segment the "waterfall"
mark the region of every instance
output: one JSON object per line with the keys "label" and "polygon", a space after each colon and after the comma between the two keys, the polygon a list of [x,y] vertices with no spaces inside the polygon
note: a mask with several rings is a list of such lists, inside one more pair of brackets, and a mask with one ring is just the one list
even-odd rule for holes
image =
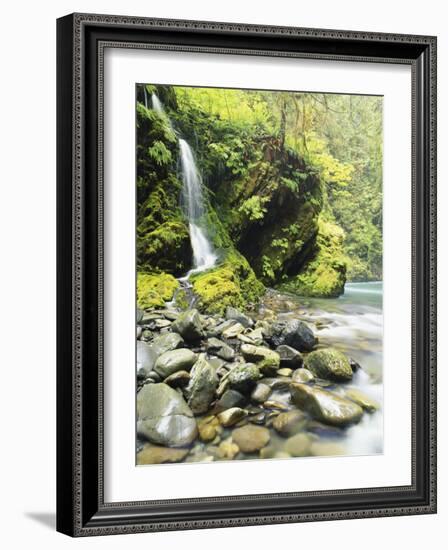
{"label": "waterfall", "polygon": [[[193,153],[188,143],[183,139],[179,138],[180,158],[181,162],[182,186],[181,206],[189,224],[189,232],[191,244],[193,252],[193,268],[181,280],[188,280],[189,276],[195,273],[201,272],[211,268],[216,264],[217,257],[207,233],[207,229],[202,218],[206,211],[203,193],[203,188],[202,179],[196,165]],[[172,129],[171,121],[166,114],[162,104],[157,96],[154,92],[151,97],[153,109],[166,119],[171,129]]]}
{"label": "waterfall", "polygon": [[143,89],[144,91],[144,103],[146,108],[148,108],[148,97],[146,87],[145,85]]}
{"label": "waterfall", "polygon": [[163,106],[158,97],[155,93],[152,93],[151,97],[152,103],[152,108],[158,113],[162,115],[165,115],[165,112]]}
{"label": "waterfall", "polygon": [[187,142],[183,139],[179,139],[179,143],[181,158],[182,179],[183,183],[182,190],[182,208],[188,220],[190,237],[193,252],[194,268],[188,272],[187,277],[192,274],[203,271],[212,267],[215,265],[217,258],[207,234],[206,228],[201,222],[201,218],[205,213],[202,180],[198,171],[191,148]]}

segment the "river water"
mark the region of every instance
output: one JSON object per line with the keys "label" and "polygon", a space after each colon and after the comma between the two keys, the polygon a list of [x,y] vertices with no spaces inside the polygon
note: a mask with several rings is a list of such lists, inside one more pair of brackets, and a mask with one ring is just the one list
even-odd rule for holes
{"label": "river water", "polygon": [[[333,299],[306,298],[274,291],[269,292],[263,307],[259,313],[261,317],[268,316],[270,310],[275,312],[279,319],[299,318],[307,322],[313,329],[319,340],[319,347],[331,346],[339,349],[356,361],[361,367],[354,375],[353,380],[348,384],[331,387],[335,391],[343,394],[345,388],[354,387],[375,400],[380,406],[379,410],[372,414],[365,413],[360,423],[340,433],[325,432],[318,434],[322,443],[328,443],[328,454],[355,455],[369,455],[383,453],[383,423],[382,342],[383,319],[382,312],[382,282],[366,282],[364,283],[346,283],[344,296]],[[282,440],[274,438],[273,442],[281,451]]]}

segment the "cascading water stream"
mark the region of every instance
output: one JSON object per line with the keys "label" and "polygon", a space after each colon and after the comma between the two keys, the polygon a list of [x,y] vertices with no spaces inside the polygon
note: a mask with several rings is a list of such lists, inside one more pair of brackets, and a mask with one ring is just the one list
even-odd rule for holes
{"label": "cascading water stream", "polygon": [[[217,257],[207,233],[207,229],[202,218],[206,212],[205,204],[204,200],[202,179],[196,165],[193,153],[188,143],[183,139],[179,138],[180,158],[181,164],[182,184],[182,189],[181,206],[189,224],[189,231],[191,244],[193,252],[193,268],[179,281],[187,281],[192,274],[201,272],[211,268],[216,264]],[[166,119],[171,129],[173,129],[170,121],[157,95],[154,92],[151,97],[152,105],[153,109]]]}
{"label": "cascading water stream", "polygon": [[193,251],[194,268],[187,273],[186,278],[193,274],[209,269],[215,265],[217,258],[207,234],[206,228],[202,225],[201,220],[205,212],[202,181],[196,165],[192,151],[188,143],[184,139],[179,139],[183,185],[182,190],[182,204],[183,210],[189,222],[189,228],[190,238]]}

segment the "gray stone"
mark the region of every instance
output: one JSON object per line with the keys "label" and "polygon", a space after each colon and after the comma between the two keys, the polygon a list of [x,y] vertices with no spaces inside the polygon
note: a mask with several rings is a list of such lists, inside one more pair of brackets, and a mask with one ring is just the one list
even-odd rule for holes
{"label": "gray stone", "polygon": [[294,370],[302,366],[303,362],[303,358],[300,352],[290,346],[286,345],[279,345],[276,350],[280,357],[280,363],[281,367],[290,368]]}
{"label": "gray stone", "polygon": [[146,378],[150,374],[154,367],[157,357],[157,355],[150,345],[142,341],[137,341],[137,376],[142,379]]}
{"label": "gray stone", "polygon": [[204,335],[201,318],[198,311],[195,308],[181,313],[177,319],[172,323],[171,329],[175,332],[179,333],[186,341],[193,342],[201,339]]}
{"label": "gray stone", "polygon": [[141,321],[143,317],[144,313],[144,311],[138,308],[136,310],[136,322],[138,325]]}
{"label": "gray stone", "polygon": [[162,379],[165,378],[178,371],[185,370],[189,371],[197,359],[197,355],[187,348],[182,348],[166,352],[159,356],[155,363],[154,369],[156,373],[160,375]]}
{"label": "gray stone", "polygon": [[254,323],[251,318],[239,311],[234,307],[228,306],[226,309],[226,319],[238,321],[243,327],[247,328],[251,328]]}
{"label": "gray stone", "polygon": [[190,445],[196,438],[198,433],[196,421],[191,410],[180,393],[163,383],[145,385],[137,394],[137,433],[155,444],[171,447],[181,447]]}
{"label": "gray stone", "polygon": [[208,339],[207,344],[207,350],[209,354],[214,355],[226,361],[232,361],[235,357],[235,351],[228,345],[220,340],[213,337]]}
{"label": "gray stone", "polygon": [[164,353],[170,351],[180,348],[184,347],[184,341],[182,337],[176,333],[171,332],[160,335],[154,339],[151,344],[158,357]]}
{"label": "gray stone", "polygon": [[214,408],[215,412],[220,412],[233,407],[242,407],[246,402],[246,397],[238,391],[231,389],[225,391],[221,397],[216,403]]}
{"label": "gray stone", "polygon": [[222,332],[222,336],[227,339],[235,338],[241,333],[244,331],[244,326],[241,324],[237,322],[233,322],[229,327],[225,328]]}
{"label": "gray stone", "polygon": [[218,418],[220,423],[225,427],[229,427],[234,425],[247,416],[247,411],[243,409],[237,407],[233,407],[226,410],[218,414]]}
{"label": "gray stone", "polygon": [[189,383],[191,377],[188,371],[181,370],[174,373],[165,378],[163,382],[174,388],[178,388],[178,387],[182,388],[186,387]]}
{"label": "gray stone", "polygon": [[261,375],[259,370],[257,366],[253,364],[249,363],[243,363],[233,368],[229,373],[228,377],[228,381],[231,387],[239,391],[244,392],[250,391],[253,387],[256,381],[260,379]]}
{"label": "gray stone", "polygon": [[272,392],[272,389],[267,385],[263,383],[259,382],[260,383],[257,383],[254,389],[251,394],[251,400],[257,403],[262,403],[268,399]]}
{"label": "gray stone", "polygon": [[280,357],[278,353],[266,347],[260,346],[256,346],[249,344],[243,344],[241,347],[241,352],[247,361],[256,363],[256,364],[259,369],[261,374],[269,376],[274,376],[280,365]]}
{"label": "gray stone", "polygon": [[214,369],[207,361],[203,355],[201,355],[195,364],[191,371],[191,379],[186,389],[186,394],[188,397],[188,404],[195,415],[201,414],[205,413],[208,409],[215,396],[215,392],[218,384],[218,378]]}
{"label": "gray stone", "polygon": [[292,374],[293,370],[289,368],[280,368],[279,370],[278,368],[277,374],[280,376],[290,377]]}
{"label": "gray stone", "polygon": [[305,360],[305,367],[317,377],[327,380],[339,382],[347,381],[351,380],[353,373],[349,361],[345,355],[337,349],[331,348],[327,348],[317,350],[308,354]]}
{"label": "gray stone", "polygon": [[173,463],[182,461],[185,458],[189,451],[188,449],[177,449],[175,448],[146,445],[137,455],[137,464],[140,465],[152,464]]}
{"label": "gray stone", "polygon": [[308,383],[313,381],[314,380],[314,376],[308,369],[304,368],[300,368],[296,370],[295,370],[292,375],[292,379],[294,382],[303,383]]}
{"label": "gray stone", "polygon": [[276,431],[280,434],[284,436],[290,436],[299,431],[305,426],[306,422],[306,415],[302,411],[296,410],[285,412],[278,415],[274,420],[272,425]]}
{"label": "gray stone", "polygon": [[271,409],[279,411],[287,411],[289,407],[285,404],[279,401],[273,400],[268,400],[264,402],[263,407],[267,409]]}
{"label": "gray stone", "polygon": [[271,343],[276,347],[283,345],[287,345],[299,351],[311,351],[318,342],[309,326],[305,323],[296,319],[285,322],[276,322],[271,325],[270,332],[268,338]]}
{"label": "gray stone", "polygon": [[336,426],[345,426],[359,422],[363,414],[362,408],[355,403],[347,399],[341,397],[331,392],[314,386],[310,386],[293,382],[290,387],[292,401],[297,407],[306,411],[321,422]]}
{"label": "gray stone", "polygon": [[234,429],[232,433],[232,439],[242,452],[247,453],[251,453],[260,450],[268,444],[270,440],[270,434],[267,428],[251,424],[248,424],[242,427]]}
{"label": "gray stone", "polygon": [[345,391],[345,397],[346,397],[360,406],[365,410],[372,413],[379,409],[379,404],[374,400],[359,390],[355,388],[350,388]]}
{"label": "gray stone", "polygon": [[262,378],[260,382],[268,386],[273,390],[280,390],[278,391],[288,390],[291,383],[291,378],[287,377],[283,377],[279,376],[274,378],[270,377]]}
{"label": "gray stone", "polygon": [[290,456],[297,457],[303,457],[311,455],[311,447],[312,441],[309,435],[304,433],[300,433],[289,438],[285,443],[284,449]]}

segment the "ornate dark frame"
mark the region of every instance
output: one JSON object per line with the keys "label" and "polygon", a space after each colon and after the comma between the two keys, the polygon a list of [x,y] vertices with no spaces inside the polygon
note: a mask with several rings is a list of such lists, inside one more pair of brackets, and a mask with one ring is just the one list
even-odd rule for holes
{"label": "ornate dark frame", "polygon": [[[203,528],[431,513],[436,513],[436,37],[174,20],[83,14],[72,14],[57,21],[57,139],[58,320],[57,423],[57,530],[72,536],[84,536],[166,530]],[[102,163],[103,53],[105,47],[167,49],[177,51],[193,51],[405,64],[412,66],[412,243],[412,346],[412,482],[411,486],[299,493],[290,493],[136,502],[105,503],[103,498],[102,387],[102,314],[103,194]]]}

